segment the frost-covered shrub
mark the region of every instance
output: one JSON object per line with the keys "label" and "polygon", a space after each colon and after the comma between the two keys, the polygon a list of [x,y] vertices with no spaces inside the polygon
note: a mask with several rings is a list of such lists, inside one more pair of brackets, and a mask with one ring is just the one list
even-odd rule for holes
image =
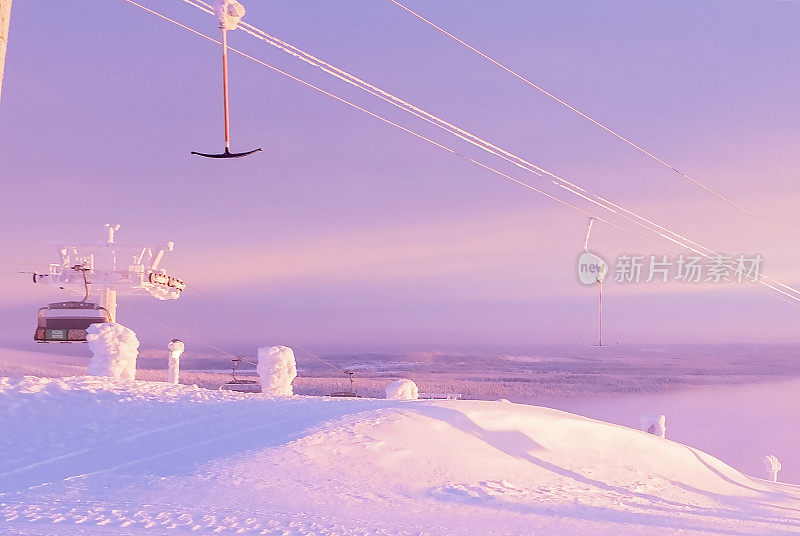
{"label": "frost-covered shrub", "polygon": [[386,387],[386,399],[403,400],[415,400],[419,398],[419,394],[417,386],[412,380],[406,379],[399,379]]}
{"label": "frost-covered shrub", "polygon": [[640,426],[643,431],[664,438],[666,433],[666,418],[664,415],[656,414],[644,415],[640,417]]}
{"label": "frost-covered shrub", "polygon": [[107,376],[118,379],[134,380],[136,373],[136,362],[138,354],[139,342],[135,333],[130,329],[118,323],[104,323],[102,324],[92,324],[87,330],[87,339],[89,347],[93,354],[88,366],[88,374],[94,376]]}
{"label": "frost-covered shrub", "polygon": [[766,455],[764,461],[765,466],[769,475],[770,480],[777,483],[777,476],[782,467],[779,461],[776,456],[772,455]]}
{"label": "frost-covered shrub", "polygon": [[181,354],[184,352],[185,346],[183,342],[178,339],[174,339],[167,345],[170,352],[168,367],[168,382],[174,384],[179,384],[179,362]]}
{"label": "frost-covered shrub", "polygon": [[292,349],[284,346],[261,347],[258,351],[258,358],[257,371],[260,377],[262,392],[273,396],[293,396],[292,382],[297,375],[295,359]]}

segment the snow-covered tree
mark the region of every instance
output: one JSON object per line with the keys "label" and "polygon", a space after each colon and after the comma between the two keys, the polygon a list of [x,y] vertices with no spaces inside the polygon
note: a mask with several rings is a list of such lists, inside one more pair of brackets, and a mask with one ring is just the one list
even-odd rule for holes
{"label": "snow-covered tree", "polygon": [[296,365],[293,350],[285,346],[262,347],[258,351],[258,358],[257,371],[261,380],[262,393],[275,396],[293,396],[292,381],[297,375]]}
{"label": "snow-covered tree", "polygon": [[87,330],[87,339],[89,347],[93,354],[88,366],[88,375],[99,376],[107,376],[118,379],[134,380],[136,373],[136,363],[138,355],[139,342],[134,331],[118,323],[105,323],[101,324],[92,324]]}

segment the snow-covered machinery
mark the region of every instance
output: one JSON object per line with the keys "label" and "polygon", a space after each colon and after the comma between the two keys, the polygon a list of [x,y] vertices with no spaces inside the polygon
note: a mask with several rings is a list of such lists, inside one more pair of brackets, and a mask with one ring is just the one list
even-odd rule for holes
{"label": "snow-covered machinery", "polygon": [[65,291],[84,295],[83,301],[68,301],[53,303],[39,310],[37,327],[34,339],[38,342],[86,342],[86,329],[93,323],[115,322],[116,317],[117,294],[128,295],[148,295],[160,300],[178,299],[187,284],[160,266],[166,253],[173,251],[174,244],[170,242],[159,249],[144,246],[119,244],[115,242],[115,233],[120,226],[107,224],[108,237],[106,242],[58,246],[59,262],[51,264],[45,273],[33,273],[34,284],[54,286]]}

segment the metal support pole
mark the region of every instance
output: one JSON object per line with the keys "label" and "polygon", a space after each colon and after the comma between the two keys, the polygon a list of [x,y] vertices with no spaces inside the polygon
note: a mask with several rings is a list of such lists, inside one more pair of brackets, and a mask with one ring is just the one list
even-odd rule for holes
{"label": "metal support pole", "polygon": [[585,240],[584,251],[588,252],[588,246],[593,224],[595,220],[595,218],[593,217],[589,217],[589,221]]}
{"label": "metal support pole", "polygon": [[222,47],[223,51],[222,55],[223,73],[223,89],[224,111],[225,144],[226,148],[226,152],[230,152],[230,138],[229,115],[228,81],[228,58],[227,33],[227,29],[223,28],[222,31]]}
{"label": "metal support pole", "polygon": [[598,322],[599,320],[598,329],[598,346],[603,347],[603,337],[602,332],[603,322],[602,318],[603,308],[603,281],[599,281],[599,299]]}
{"label": "metal support pole", "polygon": [[[603,346],[602,327],[602,314],[603,282],[602,278],[598,277],[599,292],[598,315],[598,346]],[[593,225],[596,218],[592,217],[589,217],[588,226],[584,246],[584,251],[589,254],[589,242]]]}
{"label": "metal support pole", "polygon": [[101,306],[105,308],[108,312],[110,316],[112,322],[116,322],[117,296],[116,290],[106,288],[102,297],[102,301]]}
{"label": "metal support pole", "polygon": [[10,21],[12,0],[0,0],[0,96],[2,92],[6,52],[10,26]]}

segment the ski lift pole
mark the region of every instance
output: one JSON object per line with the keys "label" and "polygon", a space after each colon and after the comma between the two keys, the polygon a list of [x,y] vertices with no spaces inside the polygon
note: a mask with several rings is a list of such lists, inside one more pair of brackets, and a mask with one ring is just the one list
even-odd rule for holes
{"label": "ski lift pole", "polygon": [[230,136],[229,107],[228,72],[228,56],[227,33],[228,29],[223,26],[222,31],[222,58],[223,80],[223,95],[224,117],[224,129],[226,153],[230,153]]}
{"label": "ski lift pole", "polygon": [[[599,296],[598,299],[598,346],[602,348],[603,344],[602,328],[603,322],[603,289],[604,277],[598,277]],[[589,219],[586,237],[585,239],[584,250],[587,254],[589,251],[589,241],[593,225],[596,218],[591,216],[590,215]]]}
{"label": "ski lift pole", "polygon": [[242,17],[245,13],[244,7],[236,0],[216,0],[214,8],[222,33],[222,56],[223,100],[225,144],[225,149],[223,153],[203,153],[193,150],[191,154],[209,158],[224,159],[245,157],[262,150],[261,148],[239,153],[231,153],[229,104],[228,61],[227,31],[236,29]]}
{"label": "ski lift pole", "polygon": [[105,288],[101,297],[101,303],[102,307],[106,309],[109,314],[110,320],[114,324],[117,320],[116,311],[117,313],[117,291],[113,289],[109,288]]}
{"label": "ski lift pole", "polygon": [[603,346],[603,287],[603,282],[601,279],[599,282],[599,295],[598,318],[598,346],[601,347]]}

